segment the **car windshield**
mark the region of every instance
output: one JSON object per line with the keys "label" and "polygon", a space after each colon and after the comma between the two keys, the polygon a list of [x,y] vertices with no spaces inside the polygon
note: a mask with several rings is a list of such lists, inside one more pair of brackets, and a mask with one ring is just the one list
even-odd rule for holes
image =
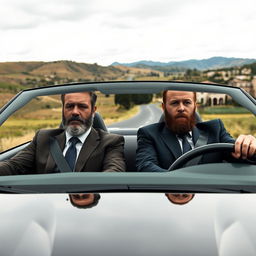
{"label": "car windshield", "polygon": [[[6,94],[2,99],[1,104],[6,103],[9,98],[11,102],[4,105],[1,111],[2,125],[0,129],[0,160],[6,162],[27,147],[39,130],[46,129],[66,129],[64,116],[65,108],[70,108],[62,102],[63,94],[95,91],[97,96],[96,109],[94,116],[93,128],[102,130],[107,133],[124,137],[124,153],[126,168],[126,172],[120,173],[96,173],[91,179],[104,190],[127,189],[127,185],[135,190],[146,189],[158,189],[164,191],[170,190],[190,192],[198,192],[198,185],[204,185],[203,192],[228,191],[254,191],[254,185],[248,182],[254,174],[255,167],[254,163],[237,163],[215,160],[199,164],[194,161],[201,153],[191,157],[175,167],[176,171],[172,171],[171,166],[165,166],[166,174],[155,173],[148,167],[140,167],[141,155],[138,133],[145,128],[150,129],[155,125],[169,129],[175,129],[176,120],[169,121],[166,116],[170,105],[172,110],[178,104],[187,104],[179,95],[173,100],[165,100],[163,96],[167,90],[185,93],[192,96],[196,103],[193,109],[195,125],[214,122],[220,119],[222,124],[230,135],[235,139],[241,134],[249,134],[256,137],[255,108],[255,99],[245,92],[239,89],[226,86],[204,84],[184,83],[136,82],[117,82],[113,83],[94,83],[59,86],[44,88],[43,93],[40,89],[27,90],[17,96]],[[60,176],[54,170],[51,177],[65,184],[61,191],[79,192],[84,191],[84,187],[75,187],[71,184],[66,184],[67,179],[75,176],[71,173]],[[160,153],[155,157],[161,166],[161,161],[165,161],[162,155],[166,154],[175,155],[175,151],[183,147],[183,140],[178,140],[179,144],[172,144],[169,154],[163,146],[155,150]],[[238,169],[245,169],[246,181],[241,180],[242,173],[233,173]],[[223,177],[232,178],[229,185],[225,186]],[[218,147],[208,152],[213,155],[216,150],[228,154]],[[22,169],[21,174],[36,174],[35,170],[28,172]],[[26,191],[23,186],[14,189],[19,192]],[[192,149],[197,148],[197,144],[192,140]],[[47,187],[51,192],[55,192],[51,185]],[[92,180],[88,179],[86,192]],[[149,145],[153,145],[161,137],[159,137]],[[41,187],[39,192],[43,192],[45,187]],[[7,177],[7,184],[12,177]],[[232,151],[229,146],[228,155]],[[49,92],[53,87],[55,92]],[[168,182],[163,181],[168,176]],[[95,170],[88,170],[90,174]],[[78,185],[75,179],[73,184]],[[163,141],[168,146],[169,142]],[[40,175],[41,182],[44,178]],[[30,182],[27,186],[34,185]],[[88,173],[80,173],[86,176]],[[210,144],[215,143],[214,139]],[[4,186],[3,191],[7,190]]]}

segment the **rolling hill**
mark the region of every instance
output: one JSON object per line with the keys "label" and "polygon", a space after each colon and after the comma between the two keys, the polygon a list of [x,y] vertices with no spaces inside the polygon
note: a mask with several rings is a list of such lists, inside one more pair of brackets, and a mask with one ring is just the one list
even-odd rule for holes
{"label": "rolling hill", "polygon": [[61,61],[45,62],[40,61],[36,62],[4,62],[0,63],[0,90],[15,91],[15,92],[28,87],[34,87],[43,86],[73,82],[99,81],[120,80],[132,80],[136,74],[143,75],[149,74],[154,71],[149,67],[148,69],[119,66],[102,66],[95,64],[79,63],[71,61]]}
{"label": "rolling hill", "polygon": [[146,60],[136,62],[128,63],[120,63],[116,62],[112,63],[113,66],[117,66],[119,65],[131,67],[148,68],[149,68],[161,71],[183,71],[187,69],[208,70],[212,69],[227,68],[237,66],[241,66],[246,64],[250,64],[254,62],[256,62],[256,59],[234,58],[217,57],[213,57],[211,58],[199,60],[191,59],[193,60],[177,61],[164,62],[144,61]]}
{"label": "rolling hill", "polygon": [[64,61],[44,62],[38,61],[40,62],[6,62],[0,63],[0,92],[11,92],[15,93],[23,89],[37,87],[76,82],[97,81],[102,81],[122,79],[126,74],[127,72],[112,66],[106,67],[95,64],[78,63],[71,61]]}
{"label": "rolling hill", "polygon": [[107,78],[115,77],[122,75],[122,71],[112,66],[110,67],[104,67],[96,64],[92,64],[80,63],[69,61],[55,61],[53,62],[6,62],[0,63],[0,75],[4,75],[6,76],[11,75],[15,75],[19,74],[35,76],[46,76],[53,75],[61,77],[80,78],[90,78],[96,76],[94,75],[101,76]]}

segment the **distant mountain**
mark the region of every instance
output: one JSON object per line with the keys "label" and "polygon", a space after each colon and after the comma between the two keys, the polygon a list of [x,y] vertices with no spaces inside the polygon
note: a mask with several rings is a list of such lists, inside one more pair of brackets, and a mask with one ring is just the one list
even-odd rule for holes
{"label": "distant mountain", "polygon": [[111,65],[114,66],[120,65],[124,66],[133,67],[145,68],[149,68],[161,71],[171,71],[178,70],[183,71],[187,69],[207,70],[212,69],[227,68],[236,66],[240,66],[253,63],[256,62],[256,59],[236,58],[215,57],[211,57],[213,58],[199,60],[191,59],[192,60],[180,61],[160,62],[148,61],[144,61],[146,60],[130,63],[121,63],[115,62]]}

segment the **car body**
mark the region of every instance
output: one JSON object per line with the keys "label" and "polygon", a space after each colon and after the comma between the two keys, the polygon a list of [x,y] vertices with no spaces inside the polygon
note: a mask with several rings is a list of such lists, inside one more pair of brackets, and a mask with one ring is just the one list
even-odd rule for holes
{"label": "car body", "polygon": [[[217,163],[188,166],[184,167],[185,159],[170,172],[162,173],[142,173],[136,172],[135,160],[137,143],[136,144],[138,127],[120,127],[116,124],[106,127],[99,116],[96,124],[109,132],[123,135],[125,139],[125,154],[127,166],[127,173],[74,173],[4,176],[0,177],[1,201],[4,208],[0,212],[1,217],[0,234],[3,246],[0,250],[3,255],[145,255],[242,255],[255,255],[255,238],[254,217],[256,209],[253,205],[256,201],[255,193],[256,189],[256,166],[252,163]],[[99,91],[105,95],[118,94],[154,93],[158,94],[167,89],[176,90],[226,94],[256,116],[256,100],[242,89],[223,85],[177,82],[150,81],[112,82],[78,83],[25,90],[21,92],[0,110],[0,123],[3,124],[11,115],[37,97],[82,91]],[[89,208],[80,208],[72,204],[70,194],[99,194],[98,201]],[[181,205],[170,202],[168,194],[195,194],[191,201]],[[26,143],[10,149],[0,154],[0,161],[8,159],[25,147]],[[196,155],[188,154],[185,158],[191,159],[202,153],[208,152],[209,146],[196,151]],[[218,150],[225,145],[215,145]],[[161,119],[161,110],[158,118]]]}

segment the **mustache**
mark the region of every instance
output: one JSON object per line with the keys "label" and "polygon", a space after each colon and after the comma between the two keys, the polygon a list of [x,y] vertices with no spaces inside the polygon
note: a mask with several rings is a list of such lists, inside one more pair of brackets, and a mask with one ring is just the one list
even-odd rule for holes
{"label": "mustache", "polygon": [[73,121],[77,121],[83,123],[84,125],[85,121],[85,120],[82,119],[78,116],[73,116],[75,117],[71,117],[71,118],[67,120],[67,124],[68,124]]}
{"label": "mustache", "polygon": [[188,118],[188,115],[184,114],[178,114],[174,117],[177,118],[181,118],[179,117]]}

